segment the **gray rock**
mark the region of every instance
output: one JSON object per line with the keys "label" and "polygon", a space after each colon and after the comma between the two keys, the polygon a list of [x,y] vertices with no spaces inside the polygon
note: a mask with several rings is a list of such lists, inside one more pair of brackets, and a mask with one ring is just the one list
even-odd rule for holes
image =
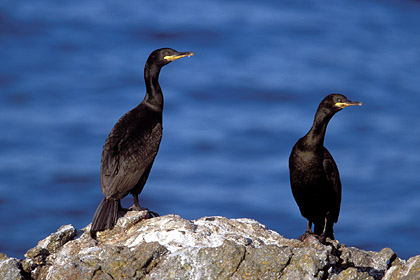
{"label": "gray rock", "polygon": [[22,274],[18,260],[14,258],[9,258],[5,255],[4,254],[0,254],[0,279],[15,280],[23,280],[24,278]]}
{"label": "gray rock", "polygon": [[384,280],[395,280],[399,279],[404,280],[411,280],[420,279],[420,255],[418,255],[411,258],[407,261],[400,260],[398,259],[394,261],[392,266],[390,267],[385,275]]}
{"label": "gray rock", "polygon": [[356,268],[358,272],[366,272],[375,279],[382,279],[393,261],[397,258],[397,254],[389,248],[385,248],[380,251],[381,252],[363,251],[353,247],[343,247],[338,250],[341,252],[340,257],[342,261],[341,268],[351,267]]}
{"label": "gray rock", "polygon": [[279,279],[283,271],[290,261],[293,254],[292,249],[285,246],[281,247],[273,245],[267,245],[260,247],[254,247],[250,246],[246,247],[246,254],[233,278],[234,279]]}
{"label": "gray rock", "polygon": [[245,250],[244,247],[230,241],[226,241],[221,246],[215,247],[207,247],[196,249],[191,248],[188,253],[184,252],[180,255],[174,254],[176,255],[171,254],[166,257],[146,279],[230,279],[236,271],[245,254]]}
{"label": "gray rock", "polygon": [[399,259],[391,249],[385,248],[379,252],[365,251],[352,247],[347,247],[336,241],[327,240],[327,245],[322,244],[315,238],[310,236],[303,242],[293,239],[287,239],[254,220],[248,219],[229,219],[222,217],[206,217],[191,221],[172,215],[147,219],[147,211],[131,211],[119,218],[114,229],[97,233],[97,241],[92,239],[89,234],[90,226],[78,232],[72,225],[63,226],[25,254],[26,260],[17,260],[0,254],[0,279],[144,279],[334,279],[420,279],[420,256],[413,257],[407,261]]}
{"label": "gray rock", "polygon": [[342,271],[338,274],[332,275],[331,280],[374,280],[374,277],[368,274],[370,273],[366,272],[363,272],[358,269],[354,267],[350,267]]}
{"label": "gray rock", "polygon": [[25,255],[26,258],[37,264],[44,264],[47,256],[56,252],[60,248],[67,242],[75,237],[78,231],[71,225],[64,225],[55,233],[52,234],[42,241],[38,242],[37,246],[27,251]]}

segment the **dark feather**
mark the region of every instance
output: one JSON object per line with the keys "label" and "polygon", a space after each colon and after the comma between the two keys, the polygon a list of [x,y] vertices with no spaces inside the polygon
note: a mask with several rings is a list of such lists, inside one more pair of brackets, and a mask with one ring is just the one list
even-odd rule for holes
{"label": "dark feather", "polygon": [[193,52],[181,53],[169,48],[155,50],[150,55],[145,65],[144,74],[146,89],[146,94],[142,102],[135,108],[123,115],[115,125],[108,136],[103,147],[101,162],[101,189],[105,197],[99,206],[93,218],[91,233],[92,237],[96,236],[96,231],[112,228],[116,221],[116,216],[120,200],[130,193],[133,194],[135,208],[139,210],[138,196],[141,192],[146,182],[158,151],[162,136],[162,125],[163,95],[158,81],[161,68],[165,65],[179,58],[193,55]]}
{"label": "dark feather", "polygon": [[126,196],[138,182],[144,173],[152,164],[157,154],[162,136],[162,121],[160,112],[156,112],[141,103],[140,105],[123,116],[117,123],[112,130],[105,143],[103,150],[101,164],[101,188],[106,198],[120,199]]}
{"label": "dark feather", "polygon": [[361,105],[361,102],[350,102],[345,96],[337,94],[330,94],[320,104],[317,110],[312,127],[306,135],[297,141],[292,150],[289,160],[290,182],[293,195],[300,210],[302,216],[308,220],[308,231],[311,230],[309,225],[314,224],[314,233],[320,235],[334,239],[333,226],[338,220],[341,202],[341,185],[338,168],[333,158],[327,149],[323,146],[327,126],[332,116],[346,106],[357,105]]}

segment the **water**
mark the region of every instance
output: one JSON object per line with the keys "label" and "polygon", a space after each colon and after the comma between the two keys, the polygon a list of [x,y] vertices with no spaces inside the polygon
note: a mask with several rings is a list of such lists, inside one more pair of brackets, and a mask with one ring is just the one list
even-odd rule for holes
{"label": "water", "polygon": [[[195,57],[182,59],[163,68],[160,79],[165,97],[163,141],[147,184],[140,198],[141,204],[164,215],[174,213],[190,219],[213,215],[254,218],[289,238],[295,238],[304,232],[307,222],[301,217],[290,190],[288,174],[288,157],[294,143],[310,128],[316,108],[323,97],[332,92],[344,93],[351,100],[364,102],[363,107],[350,107],[335,115],[328,128],[325,144],[335,158],[341,173],[343,196],[340,218],[335,227],[336,237],[344,244],[370,250],[390,247],[405,259],[420,253],[420,191],[419,187],[420,147],[420,109],[420,34],[420,3],[416,1],[280,1],[179,1],[172,3],[133,1],[116,2],[108,1],[6,1],[0,3],[0,252],[19,258],[39,241],[66,223],[81,228],[89,223],[102,196],[99,184],[99,169],[102,146],[108,133],[120,116],[138,104],[144,96],[143,67],[148,54],[154,49],[168,46],[181,51],[195,51]],[[128,207],[132,203],[129,197],[122,203]]]}

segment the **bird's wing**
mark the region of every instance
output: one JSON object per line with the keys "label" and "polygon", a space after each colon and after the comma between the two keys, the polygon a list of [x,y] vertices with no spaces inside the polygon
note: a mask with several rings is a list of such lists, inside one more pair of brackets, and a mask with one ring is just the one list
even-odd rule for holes
{"label": "bird's wing", "polygon": [[335,222],[338,220],[340,210],[341,200],[341,193],[342,191],[340,178],[338,168],[332,156],[326,148],[324,148],[324,154],[323,165],[329,187],[332,187],[331,198],[332,202],[331,207],[332,205],[331,213],[333,217]]}
{"label": "bird's wing", "polygon": [[[102,191],[107,198],[113,197],[119,199],[127,195],[130,190],[135,186],[145,171],[153,162],[158,150],[162,135],[162,127],[161,123],[156,123],[152,129],[147,129],[136,127],[126,127],[122,129],[116,126],[112,130],[105,143],[103,149],[101,164],[101,185]],[[133,138],[133,132],[135,135]]]}

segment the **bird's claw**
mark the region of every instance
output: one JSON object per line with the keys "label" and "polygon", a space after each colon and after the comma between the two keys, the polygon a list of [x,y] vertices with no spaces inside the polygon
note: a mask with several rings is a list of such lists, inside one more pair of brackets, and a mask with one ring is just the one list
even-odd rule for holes
{"label": "bird's claw", "polygon": [[147,208],[140,207],[140,206],[133,205],[127,210],[132,211],[147,211],[150,216],[153,217],[153,216],[155,217],[159,217],[159,214],[153,211],[152,211]]}

